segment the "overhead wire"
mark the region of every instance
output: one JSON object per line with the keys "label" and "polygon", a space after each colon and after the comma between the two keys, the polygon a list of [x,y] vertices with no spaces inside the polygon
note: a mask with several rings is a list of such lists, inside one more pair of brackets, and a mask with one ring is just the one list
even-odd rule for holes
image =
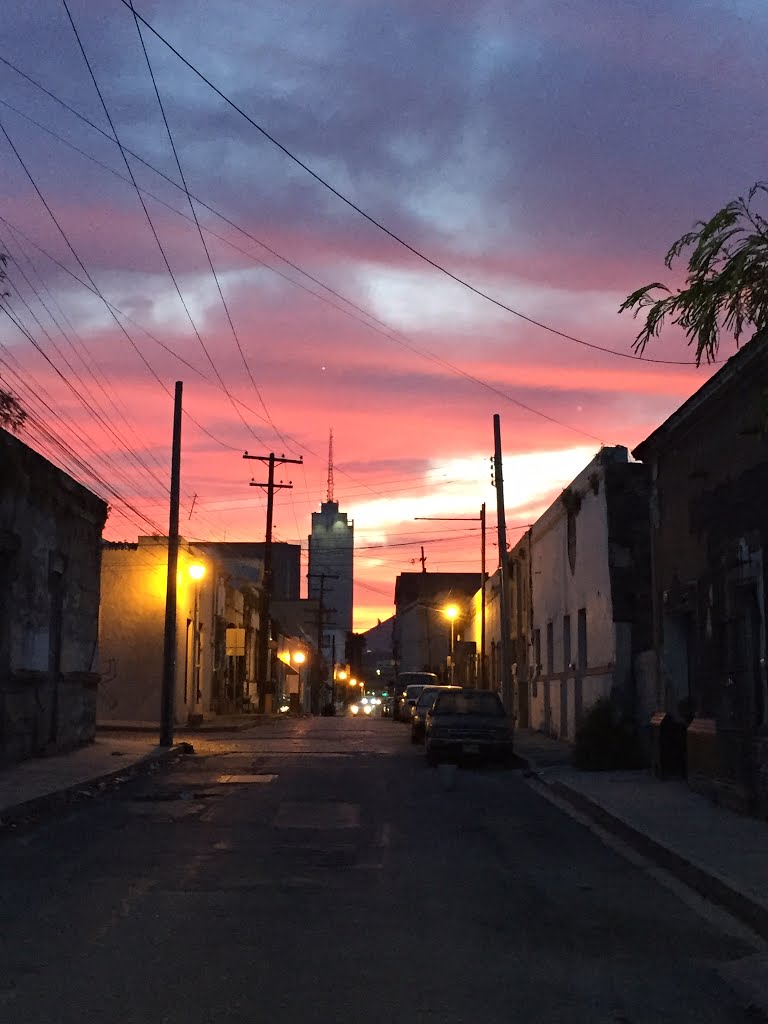
{"label": "overhead wire", "polygon": [[[208,381],[207,376],[198,368],[153,334],[109,300],[92,284],[84,281],[68,267],[37,243],[17,225],[0,214],[0,221],[21,235],[38,251],[79,284],[100,298],[120,326],[155,379],[169,396],[173,394],[161,379],[117,318],[117,314],[136,327],[160,347],[204,380]],[[184,416],[198,429],[217,444],[233,452],[242,452],[242,448],[228,443],[215,436],[185,409]],[[249,409],[245,404],[241,403],[249,411],[256,415],[254,411]]]}
{"label": "overhead wire", "polygon": [[[60,358],[83,390],[79,391],[46,353],[39,344],[34,341],[30,332],[24,329],[23,334],[34,346],[36,350],[57,373],[57,374],[113,443],[123,450],[127,456],[139,469],[144,471],[168,494],[169,488],[165,481],[147,466],[119,433],[110,421],[108,415],[92,394],[80,375],[32,309],[14,281],[12,275],[7,275],[7,281]],[[0,303],[7,314],[6,305],[12,310],[7,296]],[[21,330],[21,322],[18,314],[14,314],[13,322]],[[0,233],[0,243],[5,244]],[[18,264],[14,259],[14,265],[19,269]]]}
{"label": "overhead wire", "polygon": [[229,326],[245,370],[270,424],[284,445],[285,441],[272,419],[260,389],[254,377],[238,334],[207,244],[197,214],[187,183],[180,159],[144,39],[140,23],[135,11],[133,11],[136,29],[171,148],[184,192],[187,198],[192,216]]}
{"label": "overhead wire", "polygon": [[[91,393],[80,375],[74,368],[25,299],[11,275],[7,275],[7,280],[62,360],[81,386],[88,393],[88,399],[73,385],[64,372],[60,370],[24,326],[17,314],[11,315],[14,310],[4,308],[9,305],[7,295],[0,303],[0,307],[69,389],[75,397],[117,446],[124,451],[129,461],[133,462],[138,469],[146,474],[160,489],[166,500],[169,493],[169,486],[164,478],[160,476],[149,467],[109,420],[109,415]],[[46,310],[47,308],[41,298],[14,256],[11,252],[9,257]],[[113,470],[130,482],[120,466],[116,466],[108,454],[104,452],[104,458],[108,460]],[[8,245],[0,233],[0,242],[7,251]],[[79,441],[82,445],[84,439],[81,434]],[[163,468],[154,460],[159,469]]]}
{"label": "overhead wire", "polygon": [[[408,336],[392,327],[276,250],[193,193],[189,193],[192,199],[274,256],[350,307],[341,306],[243,249],[226,237],[205,226],[205,232],[220,240],[249,259],[378,334],[416,354],[495,394],[503,400],[548,421],[603,444],[603,439],[579,427],[546,413],[515,398],[500,388],[422,347],[415,344]],[[132,183],[118,172],[0,98],[1,103],[42,130],[127,183]],[[75,109],[57,97],[0,55],[0,60],[66,108],[111,142],[116,143],[114,138]],[[164,179],[175,188],[183,190],[174,180],[126,146],[125,151]],[[141,192],[185,219],[189,219],[185,214],[149,190],[141,187]],[[644,357],[641,362],[646,363],[656,361]],[[315,457],[320,457],[305,446],[307,451]]]}
{"label": "overhead wire", "polygon": [[[495,394],[503,400],[539,417],[603,444],[603,439],[579,427],[546,413],[510,395],[502,389],[416,344],[406,335],[392,327],[285,256],[191,192],[190,197],[225,222],[349,307],[340,306],[248,252],[207,226],[204,230],[266,269],[317,298],[378,334],[416,354]],[[4,105],[93,162],[105,169],[122,180],[127,180],[115,170],[1,99]],[[75,109],[38,84],[30,76],[18,71],[27,79],[113,143],[115,139]],[[173,179],[125,146],[125,150],[176,188],[184,191]],[[142,192],[183,218],[187,216],[151,191],[141,188]],[[665,362],[643,357],[640,363]],[[0,55],[0,60],[17,71],[16,67]]]}
{"label": "overhead wire", "polygon": [[[60,414],[40,396],[39,389],[32,389],[22,378],[12,370],[28,393],[23,403],[26,415],[22,430],[26,429],[32,434],[31,427],[34,426],[36,434],[42,436],[54,461],[67,471],[73,469],[82,477],[89,480],[96,491],[98,496],[105,500],[110,496],[117,503],[114,509],[135,525],[137,521],[150,527],[155,532],[162,532],[156,523],[142,512],[93,466],[78,452],[62,438],[55,434],[47,423],[36,415],[31,405],[42,405],[52,418],[61,420]],[[93,448],[85,437],[80,440],[85,448]],[[125,511],[126,507],[137,517],[133,521]],[[10,364],[0,356],[0,360],[7,368]],[[0,343],[0,347],[8,354],[6,347]]]}
{"label": "overhead wire", "polygon": [[120,0],[179,60],[265,138],[280,150],[293,162],[350,208],[394,241],[439,272],[484,300],[524,321],[552,334],[593,350],[631,360],[663,363],[673,365],[695,365],[694,361],[682,361],[658,359],[622,352],[598,345],[562,331],[528,316],[497,299],[448,269],[405,240],[339,190],[268,131],[219,88],[160,33],[149,21],[136,11],[132,0]]}
{"label": "overhead wire", "polygon": [[[104,396],[116,409],[120,418],[146,456],[160,472],[166,472],[166,468],[144,444],[121,402],[119,396],[111,386],[108,378],[101,368],[81,336],[47,286],[30,257],[24,246],[12,228],[8,228],[16,247],[20,251],[24,261],[32,274],[38,279],[40,286],[47,294],[49,303],[45,301],[39,290],[22,267],[17,256],[13,254],[7,241],[0,232],[0,241],[30,290],[80,362],[85,370]],[[79,341],[81,352],[77,347],[52,310],[50,305],[55,305],[62,320],[66,322],[70,332]],[[88,356],[90,363],[84,358],[83,351]],[[100,372],[98,377],[94,368]]]}
{"label": "overhead wire", "polygon": [[169,275],[195,335],[233,408],[247,430],[259,443],[263,443],[252,427],[244,418],[225,383],[195,323],[167,256],[143,197],[126,154],[80,37],[77,27],[71,13],[67,0],[61,0],[65,10],[93,84],[122,156],[142,208]]}

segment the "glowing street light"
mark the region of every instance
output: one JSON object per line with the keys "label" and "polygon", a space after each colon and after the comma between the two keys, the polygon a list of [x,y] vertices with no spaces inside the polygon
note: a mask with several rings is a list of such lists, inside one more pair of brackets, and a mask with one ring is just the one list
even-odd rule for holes
{"label": "glowing street light", "polygon": [[460,611],[457,605],[452,604],[447,606],[443,609],[443,613],[450,621],[450,683],[454,684],[454,624],[456,619],[459,615]]}
{"label": "glowing street light", "polygon": [[293,660],[295,663],[300,665],[305,663],[306,659],[305,653],[301,651],[298,651],[293,654]]}
{"label": "glowing street light", "polygon": [[198,581],[204,578],[206,571],[205,565],[198,563],[193,563],[189,565],[188,570],[189,575],[193,580]]}

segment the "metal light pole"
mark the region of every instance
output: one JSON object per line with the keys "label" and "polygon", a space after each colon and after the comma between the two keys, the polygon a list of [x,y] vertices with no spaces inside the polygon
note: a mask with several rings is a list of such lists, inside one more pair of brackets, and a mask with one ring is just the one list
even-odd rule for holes
{"label": "metal light pole", "polygon": [[450,682],[453,686],[455,677],[454,666],[454,623],[459,613],[459,608],[455,605],[449,605],[444,610],[444,614],[450,621]]}

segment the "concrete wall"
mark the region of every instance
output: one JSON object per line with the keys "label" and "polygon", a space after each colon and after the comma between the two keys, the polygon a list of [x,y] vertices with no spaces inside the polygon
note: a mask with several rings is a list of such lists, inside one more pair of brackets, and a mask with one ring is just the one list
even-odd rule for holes
{"label": "concrete wall", "polygon": [[4,430],[0,429],[0,660],[0,762],[12,762],[52,749],[66,749],[92,740],[95,732],[100,545],[107,504]]}
{"label": "concrete wall", "polygon": [[448,679],[447,661],[450,650],[450,623],[438,608],[428,607],[420,603],[415,603],[397,611],[395,627],[395,642],[398,655],[398,671],[432,671]]}
{"label": "concrete wall", "polygon": [[[98,716],[103,721],[159,722],[162,676],[167,564],[167,539],[142,537],[137,544],[106,545],[102,559],[102,599],[100,625],[101,660],[104,682],[99,694]],[[214,649],[215,604],[218,587],[215,561],[184,544],[179,551],[177,586],[177,628],[175,722],[182,724],[199,709],[203,713],[211,710]],[[200,701],[195,700],[195,624],[197,622]],[[197,583],[190,577],[189,566],[194,563],[205,566],[205,577]]]}
{"label": "concrete wall", "polygon": [[[572,741],[581,716],[596,700],[610,694],[615,682],[614,672],[619,654],[611,589],[605,475],[605,463],[626,460],[626,449],[604,449],[582,472],[532,527],[530,544],[532,600],[532,641],[530,698],[530,720],[532,727]],[[586,638],[586,652],[580,649],[580,635]],[[580,630],[580,610],[583,618]]]}

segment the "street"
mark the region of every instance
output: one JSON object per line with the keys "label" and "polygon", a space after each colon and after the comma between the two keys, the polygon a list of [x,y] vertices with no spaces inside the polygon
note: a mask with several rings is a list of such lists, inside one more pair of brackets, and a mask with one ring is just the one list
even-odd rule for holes
{"label": "street", "polygon": [[733,1022],[754,1020],[715,972],[718,965],[751,954],[749,943],[722,932],[532,789],[518,770],[428,768],[421,747],[410,746],[408,728],[388,720],[316,719],[276,721],[247,732],[196,738],[194,756],[0,838],[0,1020],[28,1024],[102,1021],[117,1024],[185,1024],[233,1022],[530,1022]]}

